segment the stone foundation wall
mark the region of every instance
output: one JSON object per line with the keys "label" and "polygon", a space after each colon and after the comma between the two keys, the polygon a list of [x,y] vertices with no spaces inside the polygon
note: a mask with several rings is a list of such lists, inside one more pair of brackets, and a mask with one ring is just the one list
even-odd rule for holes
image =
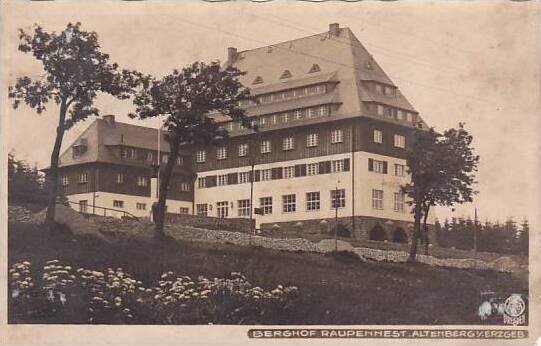
{"label": "stone foundation wall", "polygon": [[[362,240],[373,240],[407,244],[410,243],[413,231],[413,222],[402,221],[398,220],[391,220],[372,217],[356,216],[355,218],[349,217],[340,217],[336,220],[335,218],[305,220],[301,221],[284,222],[274,223],[262,223],[260,226],[263,234],[272,234],[277,236],[290,233],[295,234],[306,234],[334,235],[336,225],[341,228],[346,229],[351,237]],[[436,246],[437,240],[433,225],[429,225],[429,243]]]}
{"label": "stone foundation wall", "polygon": [[250,220],[246,218],[225,218],[209,217],[185,214],[180,215],[168,213],[166,216],[166,224],[187,226],[215,230],[223,230],[247,233],[250,231]]}

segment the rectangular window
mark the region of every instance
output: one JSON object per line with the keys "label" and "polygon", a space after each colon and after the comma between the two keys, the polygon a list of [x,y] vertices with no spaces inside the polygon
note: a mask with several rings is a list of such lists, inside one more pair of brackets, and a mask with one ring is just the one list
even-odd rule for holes
{"label": "rectangular window", "polygon": [[318,108],[314,107],[308,109],[308,118],[314,118],[318,116]]}
{"label": "rectangular window", "polygon": [[312,211],[319,210],[320,208],[320,192],[310,192],[306,193],[306,210],[308,211]]}
{"label": "rectangular window", "polygon": [[204,203],[205,204],[197,204],[196,207],[196,211],[198,216],[208,216],[208,204]]}
{"label": "rectangular window", "polygon": [[238,173],[238,182],[239,184],[248,183],[250,182],[250,173],[252,172],[242,172]]}
{"label": "rectangular window", "polygon": [[294,178],[295,176],[295,166],[290,166],[288,167],[284,167],[283,170],[283,177],[284,179],[289,178]]}
{"label": "rectangular window", "polygon": [[345,189],[330,190],[331,200],[331,205],[332,209],[341,208],[345,208],[346,204],[345,193]]}
{"label": "rectangular window", "polygon": [[373,189],[372,192],[372,208],[375,209],[379,209],[379,210],[383,209],[383,190]]}
{"label": "rectangular window", "polygon": [[381,94],[383,94],[383,89],[384,89],[383,85],[379,84],[376,84],[376,91]]}
{"label": "rectangular window", "polygon": [[162,157],[162,163],[167,163],[168,161],[169,156],[168,154],[164,154]]}
{"label": "rectangular window", "polygon": [[198,188],[205,188],[206,186],[206,177],[201,177],[197,179],[198,183]]}
{"label": "rectangular window", "polygon": [[343,130],[339,129],[335,129],[331,131],[331,143],[333,144],[338,143],[342,143],[343,141]]}
{"label": "rectangular window", "polygon": [[186,192],[191,191],[191,187],[189,183],[183,182],[180,187],[181,187],[181,191],[182,191]]}
{"label": "rectangular window", "polygon": [[272,178],[272,169],[264,169],[260,171],[260,180],[263,181],[271,180]]}
{"label": "rectangular window", "polygon": [[374,130],[373,135],[373,141],[376,143],[383,143],[383,135],[382,131],[378,130]]}
{"label": "rectangular window", "polygon": [[322,94],[326,93],[326,86],[322,84],[320,85],[318,85],[317,88],[319,94]]}
{"label": "rectangular window", "polygon": [[283,207],[283,211],[284,213],[288,213],[295,212],[296,210],[296,196],[295,194],[291,194],[289,195],[283,195],[282,197]]}
{"label": "rectangular window", "polygon": [[183,158],[181,157],[177,157],[177,165],[181,166],[182,164],[183,166]]}
{"label": "rectangular window", "polygon": [[283,138],[283,150],[287,151],[288,150],[293,150],[294,148],[294,138],[292,137],[285,137],[287,138]]}
{"label": "rectangular window", "polygon": [[288,112],[286,112],[282,114],[282,122],[285,123],[289,122],[290,120],[290,113]]}
{"label": "rectangular window", "polygon": [[309,147],[313,147],[317,146],[319,141],[319,137],[317,133],[310,133],[312,134],[308,134],[306,138],[306,146]]}
{"label": "rectangular window", "polygon": [[221,186],[228,185],[228,175],[226,174],[224,175],[218,175],[217,178],[217,186]]}
{"label": "rectangular window", "polygon": [[219,160],[223,160],[227,158],[227,150],[225,146],[222,146],[217,148],[216,157]]}
{"label": "rectangular window", "polygon": [[136,209],[139,210],[146,210],[146,204],[144,203],[136,203]]}
{"label": "rectangular window", "polygon": [[204,150],[200,150],[196,152],[196,162],[199,163],[204,163],[206,160],[206,152]]}
{"label": "rectangular window", "polygon": [[270,153],[271,151],[271,141],[269,140],[265,140],[261,142],[260,152],[263,153]]}
{"label": "rectangular window", "polygon": [[121,173],[117,173],[116,178],[116,183],[119,184],[123,184],[124,180],[124,175]]}
{"label": "rectangular window", "polygon": [[79,176],[79,183],[87,183],[88,181],[88,175],[85,171],[85,173],[81,173]]}
{"label": "rectangular window", "polygon": [[397,119],[400,120],[404,120],[404,111],[400,110],[397,110]]}
{"label": "rectangular window", "polygon": [[403,213],[405,209],[404,206],[404,194],[400,192],[396,193],[394,193],[394,211]]}
{"label": "rectangular window", "polygon": [[384,115],[384,111],[385,107],[382,105],[377,105],[377,114],[380,115]]}
{"label": "rectangular window", "polygon": [[220,218],[227,218],[228,216],[228,209],[229,209],[227,201],[219,201],[221,202],[217,202],[217,217]]}
{"label": "rectangular window", "polygon": [[118,200],[114,200],[113,203],[113,207],[118,208],[124,208],[124,201]]}
{"label": "rectangular window", "polygon": [[250,200],[248,199],[244,199],[242,200],[238,200],[237,205],[238,203],[238,215],[239,217],[246,216],[250,216]]}
{"label": "rectangular window", "polygon": [[138,176],[137,182],[137,186],[144,187],[146,187],[148,185],[148,181],[147,177],[143,176]]}
{"label": "rectangular window", "polygon": [[296,120],[300,120],[304,118],[305,110],[301,109],[298,109],[294,111],[294,119]]}
{"label": "rectangular window", "polygon": [[401,148],[405,148],[405,136],[396,134],[394,136],[394,146],[397,147]]}
{"label": "rectangular window", "polygon": [[179,213],[182,214],[189,214],[189,208],[185,207],[180,207],[179,209]]}
{"label": "rectangular window", "polygon": [[62,185],[64,186],[68,186],[69,184],[69,177],[67,176],[62,176]]}
{"label": "rectangular window", "polygon": [[147,152],[147,155],[146,160],[150,162],[153,162],[154,158],[153,152]]}
{"label": "rectangular window", "polygon": [[239,157],[243,157],[247,155],[248,153],[248,144],[244,143],[243,144],[239,144],[238,149],[238,155]]}
{"label": "rectangular window", "polygon": [[327,116],[329,113],[329,107],[327,105],[323,105],[318,107],[319,115],[319,116],[324,117],[322,116]]}
{"label": "rectangular window", "polygon": [[386,163],[385,161],[377,160],[373,160],[373,172],[382,174],[386,174]]}
{"label": "rectangular window", "polygon": [[331,161],[331,172],[335,173],[338,172],[343,172],[344,170],[344,160],[335,160]]}
{"label": "rectangular window", "polygon": [[308,176],[315,175],[319,174],[319,163],[311,163],[306,165],[306,172]]}
{"label": "rectangular window", "polygon": [[264,215],[271,214],[272,214],[272,197],[264,197],[260,198],[260,208],[261,208]]}
{"label": "rectangular window", "polygon": [[395,164],[395,176],[404,177],[405,175],[405,165],[399,164]]}

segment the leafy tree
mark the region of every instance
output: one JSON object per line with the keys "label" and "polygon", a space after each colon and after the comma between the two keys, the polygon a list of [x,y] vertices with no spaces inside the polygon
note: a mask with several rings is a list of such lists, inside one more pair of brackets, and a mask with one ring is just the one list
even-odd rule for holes
{"label": "leafy tree", "polygon": [[402,187],[403,190],[411,200],[414,223],[414,229],[408,262],[414,262],[417,253],[418,241],[422,240],[426,247],[424,251],[428,252],[428,231],[427,220],[431,207],[438,205],[447,206],[452,206],[457,203],[471,202],[474,192],[472,186],[475,182],[475,177],[479,156],[474,155],[471,145],[472,137],[465,129],[461,122],[457,129],[450,129],[441,134],[436,133],[433,129],[425,130],[418,128],[414,129],[413,142],[407,153],[407,160],[408,170],[411,175],[411,182]]}
{"label": "leafy tree", "polygon": [[141,89],[134,99],[136,111],[131,117],[147,118],[164,116],[164,137],[170,147],[170,155],[166,165],[160,175],[159,199],[155,209],[155,235],[159,239],[164,237],[164,223],[167,192],[174,165],[182,149],[196,145],[204,145],[228,137],[228,131],[223,129],[215,119],[214,115],[221,114],[241,123],[245,127],[253,127],[245,115],[243,109],[238,107],[238,101],[249,98],[249,89],[242,86],[238,78],[244,73],[233,67],[221,68],[218,62],[208,64],[201,62],[196,62],[180,70],[176,70],[160,79],[149,78],[145,87]]}
{"label": "leafy tree", "polygon": [[56,197],[58,192],[58,168],[59,156],[64,133],[76,123],[89,117],[99,115],[99,110],[93,106],[95,98],[100,91],[121,99],[129,98],[130,94],[140,79],[140,74],[134,71],[120,70],[118,64],[109,62],[109,54],[101,53],[97,33],[80,30],[81,23],[69,23],[63,31],[59,33],[54,32],[48,33],[36,24],[32,33],[27,33],[20,28],[19,33],[20,43],[18,49],[24,53],[31,53],[42,65],[44,73],[40,79],[33,79],[27,76],[17,78],[15,85],[9,87],[9,97],[14,99],[12,107],[16,109],[22,101],[41,115],[45,111],[47,105],[51,100],[58,108],[58,122],[54,146],[51,154],[50,165],[47,176],[49,187],[49,198],[45,224],[50,227],[54,221]]}

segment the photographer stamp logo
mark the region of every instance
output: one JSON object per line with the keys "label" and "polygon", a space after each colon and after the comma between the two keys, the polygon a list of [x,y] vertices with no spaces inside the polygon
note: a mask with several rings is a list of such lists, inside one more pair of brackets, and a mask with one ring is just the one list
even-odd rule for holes
{"label": "photographer stamp logo", "polygon": [[504,309],[503,320],[504,324],[515,325],[521,325],[525,323],[525,315],[526,305],[524,301],[521,296],[522,295],[517,294],[513,294],[507,298],[504,304]]}

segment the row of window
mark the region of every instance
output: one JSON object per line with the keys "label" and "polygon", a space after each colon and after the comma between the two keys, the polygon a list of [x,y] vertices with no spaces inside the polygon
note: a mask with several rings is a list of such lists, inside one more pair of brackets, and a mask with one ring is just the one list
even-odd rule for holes
{"label": "row of window", "polygon": [[257,97],[257,101],[252,99],[248,99],[239,101],[239,106],[254,106],[258,104],[265,104],[299,98],[309,96],[321,94],[325,94],[327,91],[327,86],[324,84],[319,84],[315,85],[307,86],[282,91],[264,94]]}
{"label": "row of window", "polygon": [[[387,161],[381,160],[377,160],[370,158],[369,157],[368,162],[368,170],[375,173],[386,174],[388,173],[388,165]],[[402,164],[394,164],[394,175],[398,177],[404,177],[406,174],[406,166]]]}
{"label": "row of window", "polygon": [[[149,177],[147,176],[138,176],[137,178],[136,185],[140,187],[148,187]],[[88,173],[84,172],[79,174],[77,179],[78,183],[82,184],[84,183],[88,183]],[[191,191],[191,183],[182,182],[180,185],[180,191],[187,192]],[[116,173],[115,183],[119,185],[124,184],[124,173]],[[68,186],[70,182],[69,176],[61,176],[61,182],[62,186]]]}
{"label": "row of window", "polygon": [[[311,133],[306,135],[306,147],[315,147],[319,145],[320,137],[318,133]],[[331,130],[331,144],[343,143],[344,139],[344,135],[343,130],[339,129]],[[295,147],[295,137],[284,137],[282,140],[282,150],[285,151],[293,150]],[[258,151],[262,154],[272,153],[272,144],[271,140],[264,140],[259,143],[260,150]],[[242,157],[247,156],[249,152],[249,147],[248,143],[242,143],[237,146],[237,156]],[[228,155],[227,146],[222,146],[217,148],[216,157],[219,160],[227,159]],[[206,150],[198,150],[196,153],[196,163],[202,163],[206,162]]]}
{"label": "row of window", "polygon": [[[350,159],[334,160],[288,166],[257,170],[254,171],[254,182],[278,179],[284,179],[322,174],[344,172],[350,169]],[[214,176],[199,177],[197,181],[198,188],[205,188],[217,186],[222,186],[236,184],[251,183],[252,171],[246,171],[244,172],[232,173]]]}
{"label": "row of window", "polygon": [[[313,64],[311,68],[309,69],[307,73],[313,73],[321,71],[321,70],[318,64]],[[284,70],[280,77],[280,79],[284,79],[293,77],[290,71],[286,69],[287,70]],[[261,76],[256,76],[253,81],[252,84],[260,84],[265,82]],[[272,46],[267,47],[267,53],[273,52],[272,51]],[[242,53],[239,54],[239,59],[242,59],[243,57]]]}
{"label": "row of window", "polygon": [[[113,200],[113,207],[116,208],[123,209],[125,206],[125,202],[122,200]],[[146,203],[136,202],[136,209],[139,210],[147,210],[147,205]],[[182,214],[189,214],[189,208],[185,207],[179,207],[179,213]],[[167,213],[168,208],[167,206],[165,208]],[[80,201],[80,205],[81,203],[82,202],[87,202],[85,201]]]}
{"label": "row of window", "polygon": [[[282,112],[255,117],[251,120],[252,126],[256,125],[261,128],[264,128],[270,126],[308,119],[323,117],[331,115],[331,109],[329,105],[321,105],[317,106],[297,109],[290,111]],[[230,131],[246,129],[243,125],[238,122],[230,121],[223,124],[222,127]]]}
{"label": "row of window", "polygon": [[[304,211],[317,211],[321,210],[321,195],[320,191],[314,191],[305,193]],[[334,189],[329,192],[331,209],[346,208],[346,193],[345,189]],[[281,213],[293,213],[297,211],[297,194],[281,195]],[[384,210],[384,190],[372,189],[372,209]],[[259,207],[263,215],[273,214],[273,197],[267,196],[259,198]],[[233,209],[233,204],[226,201],[221,201],[216,203],[216,217],[223,218],[229,217],[229,208]],[[243,217],[250,216],[250,211],[251,207],[249,199],[237,200],[237,217]],[[404,194],[400,192],[395,192],[393,210],[402,214],[405,210]],[[196,204],[196,211],[198,216],[208,216],[209,208],[209,204],[206,203]]]}
{"label": "row of window", "polygon": [[376,107],[375,112],[376,110],[377,115],[395,119],[396,120],[411,122],[415,123],[418,119],[415,113],[410,112],[390,106],[381,104],[376,104],[375,107]]}
{"label": "row of window", "polygon": [[[140,151],[139,149],[131,148],[121,148],[121,159],[143,159],[149,162],[154,162],[155,158],[157,158],[157,153],[150,151]],[[163,153],[161,155],[161,163],[168,163],[169,154]],[[183,157],[177,157],[177,165],[183,165]]]}
{"label": "row of window", "polygon": [[[341,129],[331,129],[330,140],[331,144],[343,143],[344,139],[344,131]],[[315,147],[319,145],[320,137],[318,133],[310,133],[306,135],[306,147]],[[295,147],[295,137],[284,137],[282,140],[282,150],[285,151],[293,150]],[[271,140],[264,140],[259,143],[260,148],[259,153],[264,154],[271,153],[272,149],[272,144]],[[237,146],[237,153],[238,157],[244,157],[248,155],[249,151],[249,147],[248,143],[242,143]],[[228,156],[228,151],[226,146],[217,147],[216,154],[216,158],[219,160],[225,160]],[[396,134],[394,136],[394,146],[398,148],[405,148],[405,136]],[[383,132],[380,130],[374,130],[373,135],[373,141],[376,143],[383,144]],[[196,163],[202,163],[206,162],[206,150],[198,150],[196,153]]]}

